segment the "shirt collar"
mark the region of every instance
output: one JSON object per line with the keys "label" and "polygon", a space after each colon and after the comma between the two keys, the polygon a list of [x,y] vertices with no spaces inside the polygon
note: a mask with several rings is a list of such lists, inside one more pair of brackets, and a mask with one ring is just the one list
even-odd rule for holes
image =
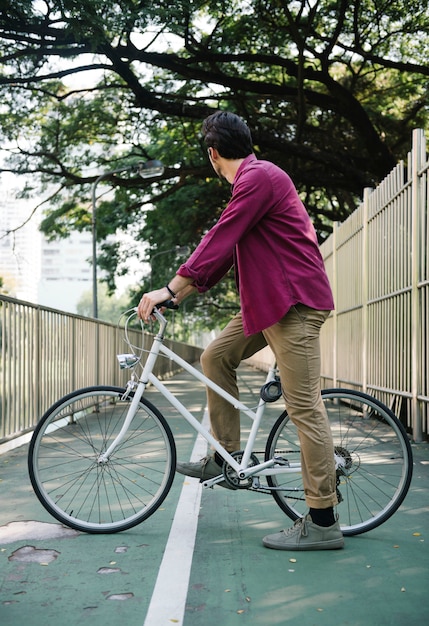
{"label": "shirt collar", "polygon": [[256,154],[252,153],[246,157],[242,162],[239,167],[234,178],[232,185],[233,187],[238,178],[241,174],[247,165],[252,162],[257,160]]}

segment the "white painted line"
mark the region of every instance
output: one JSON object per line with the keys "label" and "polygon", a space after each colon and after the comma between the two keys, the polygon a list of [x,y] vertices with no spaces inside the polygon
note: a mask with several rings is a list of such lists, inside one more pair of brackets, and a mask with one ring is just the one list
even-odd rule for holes
{"label": "white painted line", "polygon": [[[184,616],[197,529],[202,489],[199,479],[186,477],[184,482],[176,511],[152,596],[143,626],[171,626],[172,623],[182,625]],[[191,461],[196,461],[207,455],[207,443],[202,436],[198,434],[191,456]],[[206,410],[202,423],[208,428],[209,418]]]}

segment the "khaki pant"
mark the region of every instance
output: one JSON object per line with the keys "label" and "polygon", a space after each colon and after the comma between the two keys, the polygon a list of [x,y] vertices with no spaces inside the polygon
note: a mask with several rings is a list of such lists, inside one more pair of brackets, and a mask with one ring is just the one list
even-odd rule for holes
{"label": "khaki pant", "polygon": [[[291,308],[282,320],[260,333],[248,337],[244,336],[241,313],[234,317],[215,340],[209,345],[202,355],[201,362],[204,373],[211,379],[235,397],[239,397],[235,370],[243,360],[269,344],[275,355],[279,369],[286,406],[291,419],[297,428],[300,441],[303,482],[308,506],[321,509],[333,506],[337,503],[333,441],[327,416],[320,392],[320,358],[319,331],[329,312],[315,310],[300,304]],[[213,436],[230,452],[240,449],[240,412],[213,391],[207,388],[208,408]]]}

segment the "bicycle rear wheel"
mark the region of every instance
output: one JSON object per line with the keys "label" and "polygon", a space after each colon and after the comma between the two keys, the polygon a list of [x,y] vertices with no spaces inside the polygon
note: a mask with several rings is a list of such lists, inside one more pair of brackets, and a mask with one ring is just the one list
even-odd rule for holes
{"label": "bicycle rear wheel", "polygon": [[[379,401],[364,393],[345,389],[322,390],[322,395],[328,415],[334,442],[337,471],[337,494],[340,501],[337,508],[343,535],[355,535],[371,530],[386,521],[399,507],[406,495],[410,485],[413,467],[411,446],[404,428],[391,411]],[[293,520],[303,516],[308,512],[300,473],[288,473],[267,477],[269,486],[281,489],[271,493],[282,510]],[[291,462],[300,461],[300,447],[296,430],[285,410],[274,425],[267,441],[265,456],[266,461],[276,456]]]}
{"label": "bicycle rear wheel", "polygon": [[77,530],[92,533],[112,533],[128,529],[142,522],[155,512],[165,498],[172,484],[176,465],[176,447],[171,430],[161,413],[143,397],[139,403],[134,417],[124,438],[106,463],[99,463],[99,456],[105,452],[120,431],[132,399],[132,394],[123,400],[124,388],[101,386],[78,390],[61,399],[46,412],[35,429],[29,448],[28,465],[31,482],[35,492],[41,503],[57,520]]}

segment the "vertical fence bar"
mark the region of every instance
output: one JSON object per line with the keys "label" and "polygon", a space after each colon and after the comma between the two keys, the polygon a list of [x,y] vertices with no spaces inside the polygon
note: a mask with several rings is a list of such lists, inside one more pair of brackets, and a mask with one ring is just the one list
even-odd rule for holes
{"label": "vertical fence bar", "polygon": [[412,225],[411,244],[411,274],[412,278],[411,299],[411,387],[412,397],[411,401],[413,433],[414,442],[422,442],[422,422],[418,398],[420,385],[420,365],[421,346],[419,340],[420,317],[419,302],[419,281],[420,259],[421,252],[420,247],[419,225],[420,221],[419,217],[419,172],[422,165],[422,142],[424,146],[424,135],[422,130],[417,129],[413,131],[412,156],[412,183],[411,206]]}
{"label": "vertical fence bar", "polygon": [[367,392],[368,370],[368,339],[369,330],[368,317],[369,295],[369,255],[368,238],[369,216],[368,203],[369,205],[369,196],[372,190],[368,188],[364,189],[363,205],[362,228],[362,391]]}
{"label": "vertical fence bar", "polygon": [[[95,328],[95,355],[99,355],[100,349],[100,325],[96,323]],[[94,370],[95,376],[95,385],[100,385],[100,367],[99,358],[95,358]]]}
{"label": "vertical fence bar", "polygon": [[333,388],[337,387],[338,381],[337,372],[338,350],[338,314],[336,306],[338,300],[337,295],[338,295],[337,274],[337,259],[338,255],[337,244],[337,234],[338,224],[336,221],[333,225],[332,240],[333,238],[332,255],[332,279],[331,279],[335,308],[333,312],[332,350],[333,351],[332,366],[333,367],[332,376]]}

